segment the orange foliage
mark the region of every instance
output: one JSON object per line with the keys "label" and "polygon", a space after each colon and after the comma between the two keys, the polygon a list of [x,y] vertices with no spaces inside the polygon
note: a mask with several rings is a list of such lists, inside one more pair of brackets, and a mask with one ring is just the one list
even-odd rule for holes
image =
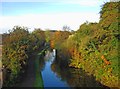
{"label": "orange foliage", "polygon": [[56,37],[60,35],[60,31],[56,31],[58,32],[55,32],[55,35]]}
{"label": "orange foliage", "polygon": [[107,60],[104,56],[103,54],[101,57],[101,60],[102,58],[104,62],[107,66],[108,65],[111,63],[108,61]]}
{"label": "orange foliage", "polygon": [[70,56],[71,54],[73,57],[77,57],[79,59],[83,58],[81,57],[81,53],[79,53],[77,49],[73,47],[69,49]]}
{"label": "orange foliage", "polygon": [[54,48],[54,41],[52,39],[50,42],[50,47],[53,48]]}
{"label": "orange foliage", "polygon": [[74,48],[73,47],[69,49],[69,52],[72,56],[74,53]]}

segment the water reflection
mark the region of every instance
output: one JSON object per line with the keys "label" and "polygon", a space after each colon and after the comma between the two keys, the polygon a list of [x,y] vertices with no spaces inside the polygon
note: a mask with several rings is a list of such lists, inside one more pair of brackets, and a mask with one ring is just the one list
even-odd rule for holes
{"label": "water reflection", "polygon": [[[51,62],[52,63],[54,59],[53,52],[51,50],[47,50],[46,52],[45,50],[45,55],[42,55],[42,57],[40,57],[40,59],[39,63],[40,61],[39,65],[40,67],[40,71],[43,71],[45,67],[46,63],[47,62]],[[42,58],[42,59],[41,60],[41,58]]]}
{"label": "water reflection", "polygon": [[[51,70],[51,63],[52,65],[54,58],[55,60],[54,52],[46,51],[46,54],[44,58],[44,61],[41,61],[40,66],[45,68],[41,68],[41,72],[44,85],[45,89],[47,87],[68,87],[67,83],[65,81],[61,81],[61,78],[60,77],[58,78],[55,73]],[[43,66],[42,64],[43,62]]]}
{"label": "water reflection", "polygon": [[93,76],[88,76],[87,73],[86,73],[81,69],[67,68],[62,68],[54,61],[51,66],[52,71],[56,73],[59,78],[60,76],[62,80],[67,82],[70,87],[104,87],[98,82],[97,82]]}
{"label": "water reflection", "polygon": [[[95,80],[95,77],[91,75],[89,75],[84,71],[81,69],[69,68],[66,63],[68,63],[63,59],[53,59],[55,58],[53,54],[53,52],[47,51],[44,59],[46,59],[40,63],[41,67],[45,67],[44,68],[40,68],[45,72],[42,72],[42,74],[44,81],[48,81],[45,83],[49,85],[45,85],[47,86],[51,86],[50,84],[51,84],[55,85],[59,87],[61,86],[65,87],[68,86],[72,88],[83,87],[93,87],[108,88],[106,87],[99,82]],[[58,81],[59,78],[59,81],[62,81],[60,82],[58,82]],[[57,78],[56,80],[56,76],[58,78],[58,80]],[[48,83],[49,82],[50,82],[52,83]],[[47,77],[48,75],[48,79]],[[45,62],[46,61],[48,62]],[[52,74],[54,75],[51,75]],[[55,79],[55,82],[54,80]],[[56,82],[57,81],[57,84]],[[61,84],[58,84],[59,83]]]}
{"label": "water reflection", "polygon": [[46,54],[44,58],[45,61],[49,61],[53,62],[53,61],[55,57],[54,56],[54,52],[50,52],[48,49],[46,52]]}

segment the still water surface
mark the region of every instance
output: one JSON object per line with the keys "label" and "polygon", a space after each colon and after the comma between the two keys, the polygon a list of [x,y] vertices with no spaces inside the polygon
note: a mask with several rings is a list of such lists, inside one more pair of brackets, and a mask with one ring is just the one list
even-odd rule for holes
{"label": "still water surface", "polygon": [[[46,54],[43,61],[42,59],[40,62],[40,64],[41,72],[43,80],[44,86],[45,87],[66,87],[68,88],[73,87],[71,88],[80,87],[99,87],[103,88],[106,87],[97,81],[95,79],[92,75],[89,75],[81,69],[68,68],[64,67],[63,64],[62,64],[60,64],[65,62],[63,61],[64,62],[59,63],[61,62],[58,63],[58,61],[56,61],[55,55],[55,51],[51,52],[49,50],[45,52],[47,53]],[[62,65],[62,68],[61,66],[61,65]]]}
{"label": "still water surface", "polygon": [[45,64],[44,70],[40,73],[42,73],[42,77],[44,82],[44,87],[68,87],[67,83],[66,82],[61,80],[62,79],[58,77],[51,69],[51,65],[55,58],[55,55],[54,57],[53,52],[51,52],[47,51],[47,52],[44,59],[45,59],[46,63]]}

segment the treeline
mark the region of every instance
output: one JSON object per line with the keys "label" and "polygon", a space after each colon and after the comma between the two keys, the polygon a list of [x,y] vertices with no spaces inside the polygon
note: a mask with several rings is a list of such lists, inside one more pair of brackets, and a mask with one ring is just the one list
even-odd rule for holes
{"label": "treeline", "polygon": [[[4,87],[15,86],[15,85],[18,81],[18,84],[21,80],[28,67],[28,61],[29,61],[31,56],[32,56],[39,50],[41,50],[46,47],[50,47],[50,45],[52,49],[53,48],[55,44],[57,47],[58,41],[60,45],[64,40],[68,38],[68,34],[70,34],[70,32],[66,31],[56,31],[48,30],[44,31],[38,28],[39,29],[34,29],[34,31],[30,33],[27,27],[14,26],[12,30],[9,30],[9,33],[6,33],[2,34],[2,42],[1,42],[3,46],[2,47],[2,61],[4,69],[3,72],[5,77],[4,78],[3,85]],[[57,44],[54,43],[56,42]],[[59,48],[58,46],[57,48]],[[57,35],[54,35],[55,34]]]}
{"label": "treeline", "polygon": [[15,26],[12,30],[10,30],[8,34],[3,34],[2,37],[2,42],[3,46],[2,51],[2,60],[4,68],[5,74],[4,85],[5,87],[12,86],[13,86],[17,83],[15,82],[19,82],[21,77],[26,70],[28,63],[29,58],[30,60],[30,55],[31,55],[37,50],[43,47],[45,42],[45,36],[44,31],[40,30],[41,29],[36,29],[31,33],[28,32],[28,28],[24,27]]}
{"label": "treeline", "polygon": [[118,61],[120,57],[118,51],[118,49],[120,41],[120,36],[119,29],[120,25],[119,8],[119,2],[106,2],[102,7],[100,13],[100,19],[99,23],[95,23],[87,22],[83,23],[80,27],[76,32],[71,32],[66,30],[64,31],[52,31],[46,30],[48,31],[43,31],[39,29],[36,29],[31,33],[28,32],[28,28],[16,26],[7,34],[3,34],[2,39],[4,40],[2,41],[3,47],[2,56],[2,60],[4,67],[6,70],[6,78],[4,82],[5,86],[10,86],[14,85],[17,81],[20,75],[25,72],[30,55],[36,50],[48,45],[53,49],[55,48],[57,51],[57,56],[56,60],[59,65],[64,67],[67,66],[75,68],[82,68],[82,69],[90,74],[94,75],[95,78],[103,84],[110,87],[119,87],[118,85],[119,79],[118,81],[119,75],[119,70],[120,66],[118,65],[119,61]]}
{"label": "treeline", "polygon": [[120,36],[119,29],[120,25],[119,8],[119,4],[120,2],[106,2],[102,7],[100,13],[100,19],[99,23],[95,23],[87,22],[83,23],[77,31],[72,34],[71,33],[69,34],[64,32],[64,34],[60,33],[61,32],[56,32],[54,36],[55,36],[51,43],[52,48],[56,48],[57,50],[57,54],[60,60],[58,60],[59,63],[64,66],[62,60],[66,60],[69,67],[80,68],[81,68],[90,74],[94,75],[97,78],[95,79],[101,82],[101,83],[110,87],[119,87],[118,83],[119,83],[118,77],[119,79],[119,73],[120,65],[118,64],[119,62],[120,57],[118,51],[118,49],[120,41]]}

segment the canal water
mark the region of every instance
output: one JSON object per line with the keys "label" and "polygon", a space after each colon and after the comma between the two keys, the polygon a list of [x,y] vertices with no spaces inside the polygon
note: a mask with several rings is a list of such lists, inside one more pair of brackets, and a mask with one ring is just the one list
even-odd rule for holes
{"label": "canal water", "polygon": [[67,83],[66,82],[61,80],[61,78],[56,75],[52,70],[51,68],[51,64],[52,64],[55,58],[55,51],[51,52],[49,51],[47,51],[45,57],[44,58],[45,62],[45,66],[42,72],[41,71],[44,84],[44,87],[68,87]]}
{"label": "canal water", "polygon": [[89,75],[84,71],[82,69],[68,68],[64,67],[61,63],[63,62],[59,63],[56,60],[55,50],[51,52],[48,49],[46,52],[45,58],[44,56],[44,60],[41,60],[40,63],[41,72],[44,85],[44,88],[49,87],[64,87],[68,88],[72,87],[70,88],[83,87],[101,87],[103,89],[107,87],[103,85],[100,82],[96,81],[94,76],[90,75]]}

